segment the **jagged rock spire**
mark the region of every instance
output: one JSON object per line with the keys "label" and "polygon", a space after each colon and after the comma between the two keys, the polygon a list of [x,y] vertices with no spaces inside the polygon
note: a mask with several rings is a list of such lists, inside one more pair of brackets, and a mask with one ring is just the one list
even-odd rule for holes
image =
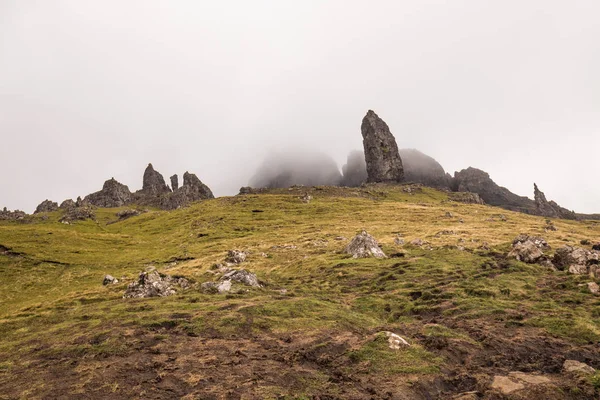
{"label": "jagged rock spire", "polygon": [[373,111],[369,110],[363,119],[361,127],[365,157],[367,168],[368,182],[401,182],[404,178],[404,172],[396,141],[387,124]]}

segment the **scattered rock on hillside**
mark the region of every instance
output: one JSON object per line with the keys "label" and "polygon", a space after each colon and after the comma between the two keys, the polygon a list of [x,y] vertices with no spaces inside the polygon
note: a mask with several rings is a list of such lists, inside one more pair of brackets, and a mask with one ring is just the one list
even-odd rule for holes
{"label": "scattered rock on hillside", "polygon": [[103,280],[103,285],[105,286],[111,284],[117,284],[119,281],[117,279],[110,275],[105,275],[104,279]]}
{"label": "scattered rock on hillside", "polygon": [[401,182],[404,178],[404,171],[397,144],[395,139],[386,123],[371,110],[369,110],[363,119],[361,127],[365,157],[367,169],[368,182]]}
{"label": "scattered rock on hillside", "polygon": [[0,212],[0,220],[7,221],[20,221],[24,220],[27,215],[25,212],[19,210],[9,211],[5,206]]}
{"label": "scattered rock on hillside", "polygon": [[542,260],[544,256],[542,249],[549,249],[547,242],[542,238],[524,235],[519,235],[513,242],[512,250],[508,254],[508,258],[513,258],[526,263],[536,263]]}
{"label": "scattered rock on hillside", "polygon": [[594,244],[592,247],[592,250],[599,251],[600,251],[600,243],[596,243],[598,244]]}
{"label": "scattered rock on hillside", "polygon": [[58,203],[45,199],[42,203],[39,204],[34,212],[34,214],[57,211],[59,207],[58,208]]}
{"label": "scattered rock on hillside", "polygon": [[[558,249],[557,248],[553,261],[554,265],[561,271],[574,265],[586,267],[600,262],[600,252],[596,251],[590,251],[582,248],[566,245]],[[576,268],[577,270],[581,270],[580,268]]]}
{"label": "scattered rock on hillside", "polygon": [[389,348],[393,350],[398,350],[404,347],[409,347],[410,345],[407,341],[400,336],[392,332],[386,331],[380,333],[383,334],[388,338]]}
{"label": "scattered rock on hillside", "polygon": [[355,258],[365,258],[369,257],[382,258],[387,258],[385,254],[381,249],[376,239],[363,230],[363,231],[354,237],[345,249],[346,254],[351,254]]}
{"label": "scattered rock on hillside", "polygon": [[239,264],[245,261],[246,261],[247,255],[249,255],[245,252],[240,250],[229,250],[227,255],[226,262],[233,264]]}
{"label": "scattered rock on hillside", "polygon": [[301,198],[300,198],[303,203],[308,204],[312,200],[312,196],[306,192],[305,193]]}
{"label": "scattered rock on hillside", "polygon": [[84,200],[90,204],[99,207],[105,207],[109,208],[116,207],[121,207],[129,203],[132,198],[132,194],[127,186],[118,182],[113,178],[104,182],[102,190],[91,194],[85,197]]}
{"label": "scattered rock on hillside", "polygon": [[189,287],[189,282],[187,279],[180,277],[174,277],[167,275],[158,273],[157,271],[153,271],[149,272],[144,272],[140,273],[138,280],[128,286],[123,298],[140,298],[163,297],[174,295],[176,292],[176,287],[184,289]]}
{"label": "scattered rock on hillside", "polygon": [[134,209],[128,209],[117,212],[116,215],[119,219],[120,220],[125,220],[132,217],[138,216],[142,214],[142,211]]}
{"label": "scattered rock on hillside", "polygon": [[239,283],[247,286],[260,288],[262,287],[256,275],[248,271],[244,270],[227,269],[224,275],[216,282],[206,282],[201,285],[201,290],[207,293],[225,293],[231,291],[234,283]]}
{"label": "scattered rock on hillside", "polygon": [[76,221],[80,221],[84,220],[89,219],[95,220],[95,213],[93,207],[89,205],[85,205],[84,203],[79,203],[83,205],[72,207],[67,209],[62,217],[61,216],[60,222],[67,224]]}
{"label": "scattered rock on hillside", "polygon": [[563,372],[569,373],[577,375],[581,374],[586,375],[591,375],[595,373],[595,369],[588,365],[584,363],[574,360],[566,360],[563,365]]}
{"label": "scattered rock on hillside", "polygon": [[419,238],[415,238],[417,239],[413,239],[410,243],[411,245],[420,247],[421,246],[422,246],[427,243],[426,242]]}

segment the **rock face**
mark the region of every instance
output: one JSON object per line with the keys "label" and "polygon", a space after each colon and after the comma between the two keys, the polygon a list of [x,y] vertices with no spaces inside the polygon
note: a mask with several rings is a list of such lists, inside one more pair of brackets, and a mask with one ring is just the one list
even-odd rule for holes
{"label": "rock face", "polygon": [[505,188],[497,185],[485,171],[470,167],[466,169],[456,173],[452,182],[452,190],[456,192],[469,192],[476,193],[484,200],[486,204],[503,207],[510,210],[523,212],[531,214],[535,214],[535,203],[530,199],[516,195]]}
{"label": "rock face", "polygon": [[597,277],[600,273],[599,269],[600,259],[600,252],[594,250],[590,251],[582,248],[565,245],[557,250],[554,256],[553,263],[559,270],[563,270],[567,269],[570,273],[577,274],[589,274],[593,277]]}
{"label": "rock face", "polygon": [[574,219],[578,218],[575,213],[564,208],[559,206],[556,202],[552,201],[547,201],[546,197],[544,193],[540,191],[536,184],[534,182],[534,198],[536,209],[536,215],[537,215],[553,218]]}
{"label": "rock face", "polygon": [[0,212],[0,220],[7,221],[15,221],[24,220],[27,215],[25,212],[17,210],[11,211],[9,211],[5,206]]}
{"label": "rock face", "polygon": [[105,181],[102,190],[89,195],[84,198],[85,201],[92,205],[99,207],[121,207],[127,204],[129,204],[132,199],[132,194],[127,186],[118,182],[113,177],[109,180]]}
{"label": "rock face", "polygon": [[342,182],[342,186],[353,187],[357,187],[366,182],[368,177],[367,173],[367,169],[364,152],[355,150],[348,155],[346,164],[342,168],[343,177]]}
{"label": "rock face", "polygon": [[339,186],[342,180],[342,176],[336,163],[332,158],[322,153],[302,152],[291,152],[289,153],[274,153],[269,155],[264,161],[250,180],[249,185],[254,188],[287,188],[295,185],[310,186]]}
{"label": "rock face", "polygon": [[173,192],[165,195],[159,203],[159,206],[164,209],[176,209],[187,205],[196,201],[215,198],[212,192],[206,185],[202,183],[196,175],[188,172],[185,172],[183,176],[183,185]]}
{"label": "rock face", "polygon": [[37,206],[36,211],[35,209],[34,214],[36,214],[46,212],[50,212],[57,211],[59,208],[58,204],[49,200],[45,200]]}
{"label": "rock face", "polygon": [[171,192],[170,191],[164,180],[163,176],[159,172],[155,171],[151,163],[147,167],[144,173],[143,178],[143,186],[142,191],[147,195],[159,195]]}
{"label": "rock face", "polygon": [[440,189],[450,189],[450,182],[448,176],[441,165],[433,158],[415,149],[401,149],[399,152],[404,170],[404,177],[405,181],[410,182],[420,183],[427,186]]}
{"label": "rock face", "polygon": [[404,178],[404,173],[403,166],[398,149],[396,141],[387,124],[370,109],[363,119],[361,127],[365,157],[367,168],[368,182],[402,182]]}
{"label": "rock face", "polygon": [[68,200],[65,200],[60,204],[59,209],[64,210],[71,208],[76,206],[75,202],[71,199],[66,199]]}
{"label": "rock face", "polygon": [[172,190],[175,191],[179,188],[178,177],[176,174],[170,177],[170,178]]}
{"label": "rock face", "polygon": [[156,271],[150,272],[141,272],[137,281],[129,285],[123,297],[124,298],[139,298],[162,297],[170,296],[175,294],[177,286],[184,289],[189,287],[189,283],[186,278],[178,277],[173,277],[168,275],[160,274]]}
{"label": "rock face", "polygon": [[381,250],[377,241],[373,236],[369,235],[366,231],[362,231],[361,233],[355,236],[345,249],[345,253],[350,254],[355,258],[365,258],[369,257],[382,258],[388,258],[382,250]]}

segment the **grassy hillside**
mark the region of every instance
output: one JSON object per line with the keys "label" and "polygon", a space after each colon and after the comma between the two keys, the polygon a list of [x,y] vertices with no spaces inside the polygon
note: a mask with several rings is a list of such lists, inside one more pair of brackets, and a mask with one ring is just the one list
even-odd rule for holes
{"label": "grassy hillside", "polygon": [[[323,188],[279,190],[264,194],[219,198],[174,211],[152,211],[115,223],[117,209],[97,209],[97,220],[66,225],[59,223],[60,212],[35,217],[31,223],[0,222],[0,399],[86,398],[193,399],[375,399],[480,398],[577,399],[598,398],[599,375],[576,379],[561,372],[564,359],[578,360],[600,369],[600,299],[579,285],[591,279],[505,259],[513,238],[520,233],[540,235],[555,249],[565,244],[578,245],[582,239],[600,240],[600,223],[555,220],[556,231],[545,232],[546,219],[489,207],[449,202],[445,193],[425,188],[370,186],[359,189]],[[256,273],[265,287],[229,294],[203,294],[198,285],[214,279],[214,265],[223,261],[229,249],[249,250],[250,256],[241,267]],[[122,299],[126,287],[144,270],[152,266],[165,274],[185,276],[196,285],[167,298]],[[341,252],[352,237],[363,228],[378,239],[389,259],[353,259]],[[542,384],[527,384],[508,395],[492,387],[494,378],[518,371],[549,380]],[[405,338],[412,346],[391,351],[381,331],[391,331]],[[102,286],[105,273],[119,278],[118,285]],[[314,198],[307,205],[298,198],[307,190]],[[421,247],[409,244],[416,237],[428,242]],[[403,246],[393,243],[399,233],[406,242]]]}

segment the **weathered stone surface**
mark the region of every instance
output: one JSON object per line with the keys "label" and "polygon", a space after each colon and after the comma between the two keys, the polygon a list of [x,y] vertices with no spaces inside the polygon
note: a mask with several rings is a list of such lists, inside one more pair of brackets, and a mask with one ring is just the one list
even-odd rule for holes
{"label": "weathered stone surface", "polygon": [[513,241],[513,246],[519,243],[531,242],[538,248],[542,250],[550,250],[550,246],[548,244],[546,240],[541,237],[535,236],[531,236],[524,234],[519,234]]}
{"label": "weathered stone surface", "polygon": [[233,264],[239,264],[245,261],[247,257],[247,253],[243,251],[239,250],[229,250],[227,255],[226,262]]}
{"label": "weathered stone surface", "polygon": [[170,296],[175,294],[177,287],[185,289],[189,287],[189,283],[187,279],[180,277],[174,277],[167,275],[161,274],[156,271],[150,272],[141,272],[137,281],[129,285],[123,297],[124,298],[139,298],[162,297]]}
{"label": "weathered stone surface", "polygon": [[536,209],[536,215],[539,215],[552,218],[577,219],[577,217],[575,213],[564,208],[559,206],[556,202],[547,200],[545,194],[539,190],[538,186],[534,182],[534,198]]}
{"label": "weathered stone surface", "polygon": [[143,178],[143,186],[142,191],[147,195],[158,195],[167,193],[171,192],[167,186],[163,177],[159,172],[155,171],[151,163],[147,167],[144,173]]}
{"label": "weathered stone surface", "polygon": [[404,171],[404,181],[411,182],[420,183],[427,186],[440,189],[450,189],[450,182],[444,169],[435,159],[415,149],[400,149],[399,154],[401,158]]}
{"label": "weathered stone surface", "polygon": [[66,199],[60,204],[59,209],[64,210],[71,208],[76,206],[76,203],[71,199]]}
{"label": "weathered stone surface", "polygon": [[589,283],[585,284],[590,292],[590,293],[594,294],[598,294],[600,291],[600,287],[597,283],[593,282],[587,282]]}
{"label": "weathered stone surface", "polygon": [[120,220],[124,220],[133,217],[138,216],[142,214],[142,211],[137,210],[133,209],[128,209],[117,212],[116,215],[119,219]]}
{"label": "weathered stone surface", "polygon": [[542,251],[531,241],[527,241],[525,242],[518,242],[517,244],[513,245],[513,249],[508,253],[508,258],[514,258],[520,261],[527,263],[535,263],[539,261],[544,255]]}
{"label": "weathered stone surface", "polygon": [[178,175],[176,174],[174,174],[174,175],[170,177],[171,185],[173,191],[176,191],[179,187]]}
{"label": "weathered stone surface", "polygon": [[386,123],[373,111],[369,110],[363,119],[361,127],[366,164],[367,168],[368,182],[402,182],[404,179],[404,171],[397,144],[395,139]]}
{"label": "weathered stone surface", "polygon": [[516,381],[506,376],[495,376],[491,386],[491,388],[499,391],[505,394],[509,394],[516,391],[521,390],[525,388],[524,384]]}
{"label": "weathered stone surface", "polygon": [[449,194],[449,199],[452,201],[468,204],[475,204],[484,205],[485,201],[476,193],[464,192],[453,192]]}
{"label": "weathered stone surface", "polygon": [[563,365],[563,372],[571,373],[576,375],[580,374],[587,375],[591,375],[595,373],[595,369],[588,365],[584,363],[574,360],[566,360]]}
{"label": "weathered stone surface", "polygon": [[185,172],[183,176],[183,185],[172,193],[166,195],[160,203],[160,207],[166,209],[175,209],[186,206],[193,202],[214,198],[212,191],[203,183],[200,180],[196,175],[188,172]]}
{"label": "weathered stone surface", "polygon": [[499,186],[490,178],[489,174],[481,170],[470,167],[459,172],[455,172],[451,187],[454,192],[468,192],[477,193],[483,200],[486,204],[503,207],[510,210],[523,212],[531,214],[535,214],[535,203],[526,197],[519,196],[511,192],[507,189]]}
{"label": "weathered stone surface", "polygon": [[68,224],[75,221],[80,221],[84,220],[89,219],[95,220],[95,213],[93,207],[82,202],[80,202],[81,205],[77,205],[74,207],[67,208],[64,213],[60,220],[60,222]]}
{"label": "weathered stone surface", "polygon": [[376,239],[365,231],[362,231],[361,233],[355,236],[345,249],[346,254],[351,254],[355,258],[365,258],[369,257],[382,258],[388,258],[385,254],[381,249]]}
{"label": "weathered stone surface", "polygon": [[117,284],[119,281],[117,279],[110,275],[105,275],[104,279],[103,280],[103,284],[104,286],[112,284]]}
{"label": "weathered stone surface", "polygon": [[588,267],[585,265],[574,264],[570,266],[569,267],[568,272],[572,274],[579,275],[583,275],[588,274]]}
{"label": "weathered stone surface", "polygon": [[44,200],[43,202],[39,204],[34,212],[34,214],[36,214],[46,212],[51,212],[59,210],[58,203],[48,200]]}
{"label": "weathered stone surface", "polygon": [[108,208],[115,207],[121,207],[129,203],[132,199],[132,194],[127,186],[118,182],[113,177],[109,180],[105,181],[102,190],[89,195],[84,198],[84,201],[96,207],[104,207]]}
{"label": "weathered stone surface", "polygon": [[238,270],[227,268],[226,267],[225,272],[217,282],[206,282],[201,285],[201,290],[207,293],[213,294],[230,292],[233,288],[233,283],[238,283],[247,286],[259,288],[262,286],[256,275],[243,269]]}
{"label": "weathered stone surface", "polygon": [[11,211],[4,207],[0,212],[0,220],[5,221],[20,221],[24,220],[27,215],[25,212],[18,210]]}
{"label": "weathered stone surface", "polygon": [[588,266],[594,264],[598,264],[600,261],[600,252],[596,251],[591,251],[582,248],[566,245],[558,249],[557,249],[553,259],[553,262],[558,269],[562,270],[573,265],[577,265]]}
{"label": "weathered stone surface", "polygon": [[388,338],[389,348],[393,350],[398,350],[404,347],[410,347],[410,345],[405,339],[398,335],[392,332],[386,331],[382,332],[379,333],[384,335]]}

